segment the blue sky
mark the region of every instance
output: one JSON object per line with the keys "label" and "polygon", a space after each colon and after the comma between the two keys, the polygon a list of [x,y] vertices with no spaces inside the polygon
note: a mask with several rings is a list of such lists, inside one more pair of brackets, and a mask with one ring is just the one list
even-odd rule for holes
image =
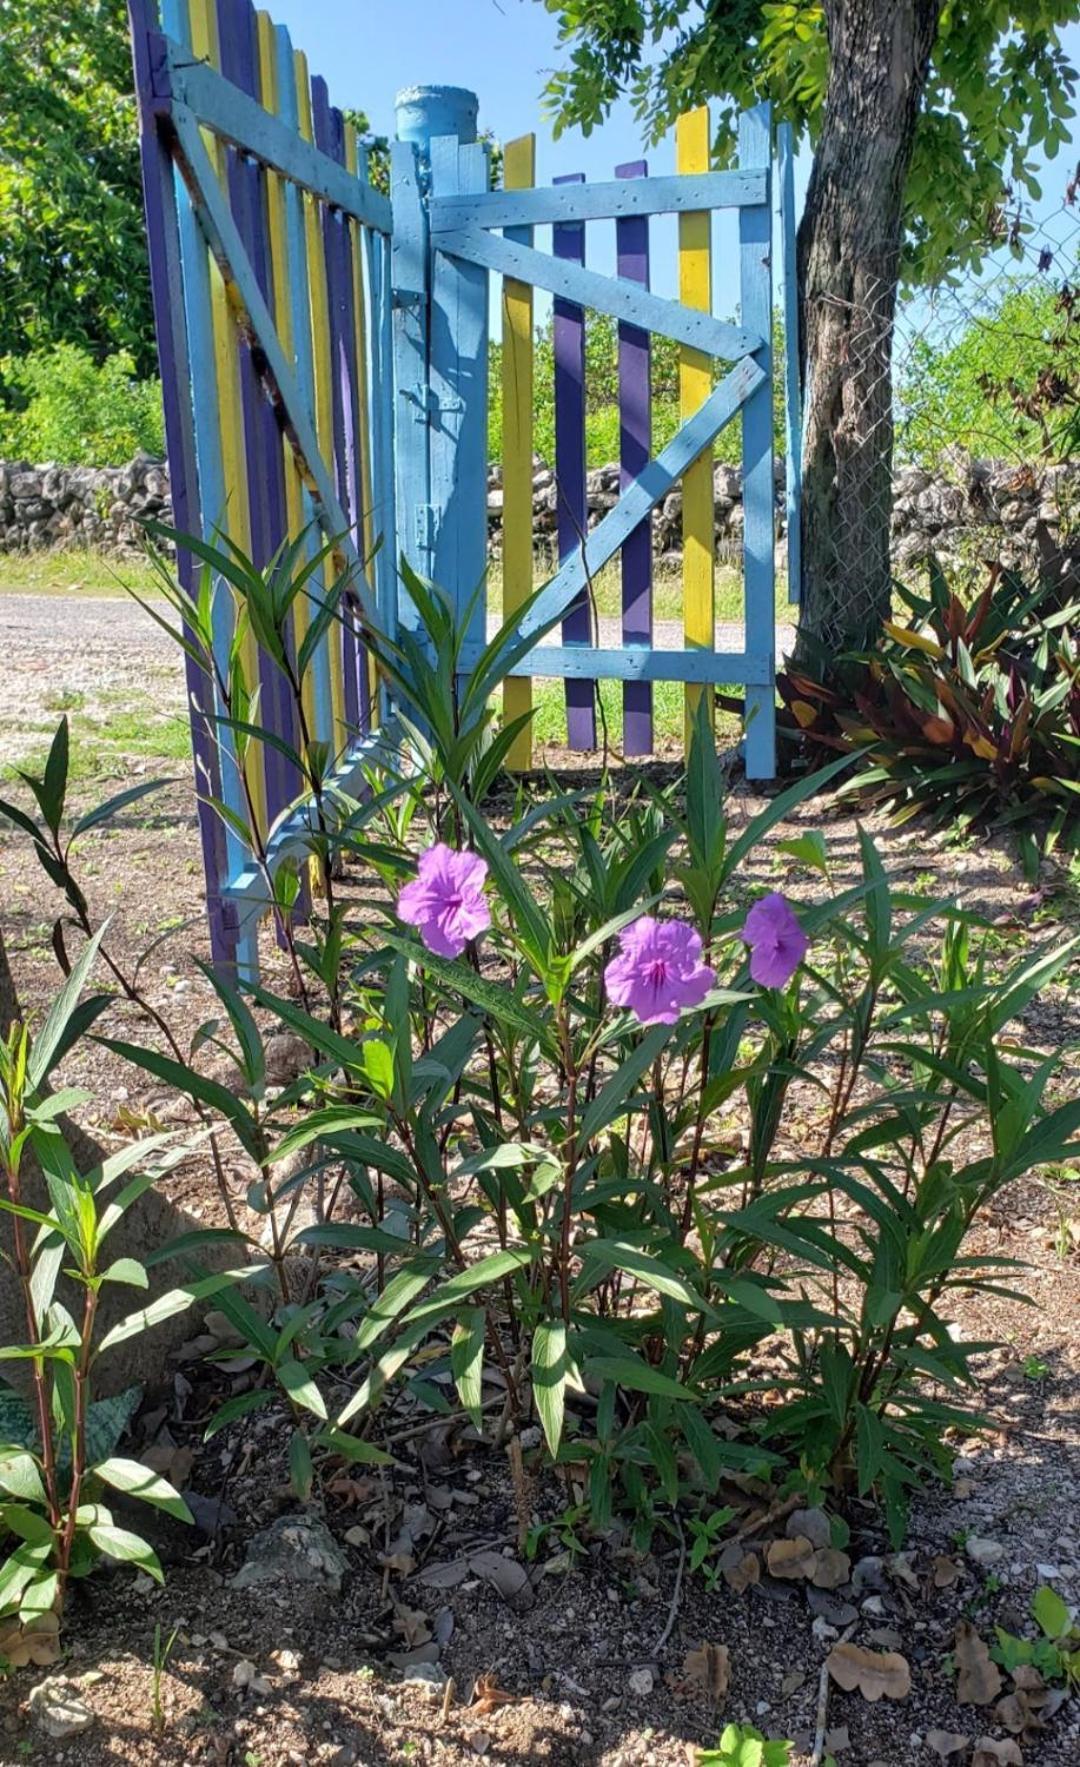
{"label": "blue sky", "polygon": [[[587,139],[576,129],[553,141],[540,98],[548,74],[566,59],[558,44],[556,18],[537,0],[266,0],[275,19],[289,27],[295,46],[306,51],[312,72],[325,75],[334,103],[364,108],[378,133],[393,134],[393,98],[399,87],[428,82],[468,86],[479,95],[481,124],[503,141],[532,130],[537,134],[537,183],[547,183],[559,173],[582,172],[590,179],[610,178],[617,164],[643,155],[641,131],[625,101],[617,106],[606,123]],[[714,235],[714,307],[720,315],[733,312],[737,298],[732,217],[717,217]],[[653,226],[653,287],[663,295],[675,293],[674,221],[661,220]],[[613,269],[613,228],[596,223],[589,230],[590,263],[600,270]],[[1045,204],[1055,202],[1072,169],[1075,154],[1060,156],[1043,180]],[[675,169],[672,140],[648,151],[650,172],[661,173]],[[1080,65],[1080,24],[1063,32],[1074,62]],[[797,184],[800,200],[809,168],[805,154],[798,167]]]}

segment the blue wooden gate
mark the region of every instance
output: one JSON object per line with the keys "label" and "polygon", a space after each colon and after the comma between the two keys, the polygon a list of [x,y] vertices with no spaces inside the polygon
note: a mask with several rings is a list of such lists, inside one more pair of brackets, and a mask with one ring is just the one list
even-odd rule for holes
{"label": "blue wooden gate", "polygon": [[[536,675],[565,677],[573,738],[597,681],[618,678],[638,711],[654,680],[678,680],[691,696],[720,682],[745,684],[747,773],[765,779],[775,772],[772,259],[774,189],[770,113],[761,106],[740,120],[738,169],[710,171],[706,114],[686,118],[675,176],[649,177],[635,164],[610,182],[531,188],[529,138],[507,147],[505,188],[492,191],[487,150],[477,139],[477,98],[458,88],[418,87],[400,95],[388,195],[373,186],[356,138],[283,29],[240,0],[130,1],[147,219],[176,525],[185,531],[229,538],[263,566],[283,541],[319,523],[353,573],[363,620],[390,633],[415,617],[395,564],[400,555],[474,613],[465,661],[483,644],[486,610],[474,597],[487,562],[488,281],[503,278],[506,606],[532,589],[531,401],[520,396],[531,367],[532,289],[554,295],[564,376],[587,308],[616,318],[631,384],[647,357],[648,333],[678,340],[684,422],[653,458],[638,433],[620,499],[588,536],[582,530],[521,627],[526,636],[563,615],[562,642],[536,648],[518,665],[510,696]],[[193,672],[189,683],[214,955],[255,968],[257,922],[269,907],[267,879],[303,843],[310,815],[272,739],[237,765],[212,690]],[[318,648],[308,724],[335,755],[335,783],[350,792],[393,716],[363,647],[361,622],[333,620]],[[736,416],[741,420],[746,640],[738,652],[716,653],[712,640],[712,442]],[[656,650],[640,615],[651,511],[685,481],[686,645]],[[582,602],[598,569],[619,551],[637,558],[621,648],[593,644]],[[738,211],[740,310],[736,323],[713,317],[707,279],[710,215],[723,206]],[[649,217],[680,216],[680,301],[653,295],[646,284]],[[249,641],[247,664],[264,730],[295,745],[297,733],[273,668]],[[585,229],[607,221],[617,227],[620,275],[585,268]],[[214,646],[227,655],[235,616],[229,597],[218,598]],[[793,267],[790,199],[785,207],[785,264]],[[790,437],[797,435],[797,382],[790,376]],[[797,494],[797,452],[788,445],[791,494]],[[193,560],[180,557],[181,581],[194,587]]]}

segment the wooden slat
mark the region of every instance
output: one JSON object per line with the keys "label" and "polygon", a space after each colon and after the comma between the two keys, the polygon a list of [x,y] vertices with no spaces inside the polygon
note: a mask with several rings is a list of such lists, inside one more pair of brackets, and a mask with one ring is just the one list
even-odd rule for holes
{"label": "wooden slat", "polygon": [[[585,363],[585,314],[582,306],[556,295],[553,314],[555,457],[557,539],[560,565],[582,549],[588,523],[585,426],[586,410]],[[588,751],[596,747],[595,687],[591,681],[577,676],[567,680],[565,691],[568,747]],[[561,265],[584,266],[586,248],[584,223],[561,223],[552,229],[553,256]],[[567,609],[562,622],[563,643],[589,646],[593,635],[588,583]],[[561,186],[581,186],[584,174],[568,174],[555,181]]]}
{"label": "wooden slat", "polygon": [[[682,507],[684,636],[687,647],[714,648],[714,507],[711,452],[704,452],[684,478]],[[681,301],[689,307],[711,312],[711,213],[683,213],[679,219],[679,291]],[[698,174],[708,170],[710,155],[709,113],[706,105],[680,117],[676,125],[676,162],[679,173]],[[691,417],[709,395],[713,365],[700,350],[684,347],[679,358],[680,411],[684,420]],[[689,686],[686,695],[686,740],[689,744],[699,691]]]}
{"label": "wooden slat", "polygon": [[[740,311],[747,323],[763,332],[765,341],[754,357],[764,376],[761,385],[745,404],[742,429],[742,468],[745,622],[747,652],[767,657],[769,666],[764,678],[747,686],[745,749],[747,778],[770,779],[776,772],[775,707],[775,502],[771,371],[772,243],[771,206],[769,201],[757,208],[739,211]],[[765,103],[740,116],[738,134],[740,164],[769,168],[771,153],[771,110]]]}
{"label": "wooden slat", "polygon": [[[622,322],[618,334],[618,370],[620,429],[620,485],[625,493],[651,457],[651,348],[648,332]],[[650,647],[652,640],[652,525],[649,517],[628,535],[621,552],[622,638],[624,647]],[[623,693],[623,752],[630,757],[649,754],[653,746],[653,702],[651,685],[647,679],[626,677]],[[640,212],[616,221],[617,274],[649,287],[649,220]],[[618,178],[639,182],[647,178],[647,163],[643,159],[617,167]]]}
{"label": "wooden slat", "polygon": [[[149,251],[150,276],[161,377],[166,440],[171,467],[173,522],[181,533],[201,532],[198,471],[193,403],[193,371],[185,306],[184,267],[181,252],[180,209],[193,221],[185,192],[178,185],[171,156],[152,103],[160,76],[161,39],[155,32],[157,17],[153,0],[132,0],[131,17],[135,82],[139,102],[142,173]],[[202,671],[185,656],[186,677],[212,958],[216,964],[229,969],[236,960],[236,912],[223,893],[229,877],[224,825],[207,800],[222,793],[214,731],[213,690]],[[180,549],[177,561],[178,578],[189,597],[195,589],[197,576],[191,552]]]}
{"label": "wooden slat", "polygon": [[[531,285],[507,277],[502,284],[502,368],[503,618],[508,620],[531,594],[533,586],[533,482],[534,386],[533,298]],[[531,187],[535,178],[535,134],[528,134],[504,144],[503,183],[511,191]],[[523,678],[506,682],[503,692],[503,719],[509,723],[533,709],[532,681]],[[511,769],[526,769],[532,764],[532,730],[528,726],[517,736],[506,758]],[[533,230],[526,227],[513,234],[516,242],[530,245]]]}
{"label": "wooden slat", "polygon": [[[615,649],[539,644],[510,666],[509,677],[610,679],[631,683],[674,681],[693,684],[738,683],[759,679],[765,663],[744,653],[721,653],[703,650]],[[466,647],[463,660],[468,666],[480,655],[477,645]]]}
{"label": "wooden slat", "polygon": [[331,203],[365,224],[389,234],[393,215],[388,200],[367,184],[356,185],[333,160],[234,87],[210,66],[192,62],[181,44],[170,45],[170,78],[174,97],[188,107],[218,137],[244,150],[317,198]]}
{"label": "wooden slat", "polygon": [[[322,466],[331,482],[334,476],[333,392],[326,251],[322,233],[320,204],[307,194],[303,198],[308,271],[312,349],[314,367],[315,429]],[[328,639],[320,646],[316,667],[317,703],[317,725],[321,739],[330,742],[336,754],[341,751],[347,741],[344,707],[344,685],[340,647]],[[299,131],[308,143],[314,140],[311,88],[307,59],[303,51],[294,50]],[[327,574],[325,569],[319,571],[314,594],[326,594]]]}
{"label": "wooden slat", "polygon": [[798,605],[801,593],[802,402],[800,367],[797,274],[797,228],[794,177],[795,152],[791,125],[785,122],[777,128],[777,172],[783,330],[785,349],[785,438],[788,601]]}
{"label": "wooden slat", "polygon": [[571,557],[540,594],[522,622],[519,635],[524,639],[549,627],[581,592],[589,577],[594,577],[639,523],[664,498],[698,458],[711,447],[716,435],[738,412],[744,401],[766,381],[762,370],[752,358],[747,358],[731,370],[660,454],[653,458],[612,510],[607,513],[587,538],[584,560],[580,552]]}
{"label": "wooden slat", "polygon": [[[354,220],[347,223],[352,291],[356,384],[355,391],[357,414],[357,490],[359,521],[358,545],[367,561],[373,557],[376,535],[373,496],[373,417],[369,386],[367,290],[365,286],[365,244],[363,231]],[[350,174],[366,181],[368,173],[366,152],[361,150],[354,125],[346,122],[344,132],[344,163]],[[372,725],[378,721],[379,711],[374,657],[365,651],[361,666],[366,671],[368,718]],[[383,373],[389,376],[391,364],[388,356]]]}
{"label": "wooden slat", "polygon": [[680,212],[684,210],[743,206],[766,201],[766,180],[761,173],[741,171],[710,173],[693,179],[673,176],[647,178],[630,189],[620,182],[597,182],[580,186],[498,191],[477,196],[435,198],[431,205],[432,234],[472,225],[487,228],[517,227]]}
{"label": "wooden slat", "polygon": [[[477,228],[466,227],[441,233],[435,242],[439,251],[529,282],[567,300],[639,326],[721,359],[733,361],[761,347],[761,335],[713,318],[707,310],[695,310],[696,302],[683,299],[682,304],[652,295],[616,277],[593,272]],[[681,216],[680,229],[695,217]]]}
{"label": "wooden slat", "polygon": [[[403,553],[410,566],[423,577],[432,570],[431,492],[428,442],[427,365],[429,314],[427,291],[428,236],[425,204],[422,200],[418,151],[412,143],[391,143],[391,188],[396,222],[391,247],[391,290],[394,351],[394,437],[396,507],[401,512],[395,550]],[[403,585],[397,611],[402,624],[416,630],[417,613]]]}
{"label": "wooden slat", "polygon": [[[432,574],[436,582],[454,597],[459,617],[467,618],[467,630],[482,639],[484,631],[484,597],[480,591],[487,569],[486,485],[488,345],[488,278],[484,269],[436,253],[431,273],[431,328],[429,344],[429,443],[434,537]],[[432,191],[454,193],[483,190],[489,181],[487,151],[480,143],[459,143],[455,137],[438,137],[431,142]]]}

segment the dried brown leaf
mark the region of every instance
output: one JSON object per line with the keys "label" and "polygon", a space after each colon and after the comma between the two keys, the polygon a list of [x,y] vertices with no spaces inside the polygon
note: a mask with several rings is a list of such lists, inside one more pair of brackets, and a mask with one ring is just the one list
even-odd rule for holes
{"label": "dried brown leaf", "polygon": [[782,1579],[807,1579],[813,1576],[817,1561],[817,1552],[809,1538],[804,1535],[797,1535],[792,1538],[774,1540],[768,1546],[766,1556],[767,1569],[772,1576]]}
{"label": "dried brown leaf", "polygon": [[941,1759],[945,1760],[968,1747],[970,1740],[968,1736],[939,1729],[930,1729],[925,1736],[926,1746]]}
{"label": "dried brown leaf", "polygon": [[970,1767],[1023,1767],[1023,1756],[1017,1743],[1012,1738],[999,1741],[984,1736],[976,1741]]}
{"label": "dried brown leaf", "polygon": [[896,1652],[877,1653],[843,1640],[832,1648],[826,1661],[828,1672],[841,1688],[849,1692],[857,1689],[867,1701],[875,1702],[883,1698],[902,1699],[907,1697],[911,1689],[910,1668],[905,1658]]}
{"label": "dried brown leaf", "polygon": [[0,1658],[6,1659],[14,1668],[52,1665],[60,1658],[59,1619],[55,1613],[49,1612],[37,1616],[23,1624],[13,1615],[0,1622]]}
{"label": "dried brown leaf", "polygon": [[933,1584],[936,1589],[943,1589],[951,1587],[958,1581],[962,1574],[962,1567],[955,1559],[947,1555],[937,1555],[933,1560]]}
{"label": "dried brown leaf", "polygon": [[734,1593],[742,1593],[751,1586],[759,1583],[761,1574],[760,1561],[756,1553],[744,1551],[738,1544],[733,1542],[730,1549],[721,1555],[720,1568],[726,1584]]}
{"label": "dried brown leaf", "polygon": [[705,1691],[715,1703],[726,1695],[730,1682],[730,1659],[728,1647],[722,1644],[703,1643],[701,1647],[688,1653],[684,1661],[683,1674],[686,1682]]}
{"label": "dried brown leaf", "polygon": [[1002,1677],[999,1668],[992,1662],[987,1645],[968,1620],[962,1620],[957,1624],[954,1636],[954,1652],[958,1673],[956,1693],[957,1702],[963,1704],[987,1705],[997,1698],[1002,1689]]}
{"label": "dried brown leaf", "polygon": [[475,1684],[472,1703],[469,1708],[471,1714],[476,1717],[486,1716],[499,1707],[517,1702],[522,1696],[508,1692],[500,1687],[493,1672],[486,1672],[478,1677]]}
{"label": "dried brown leaf", "polygon": [[826,1547],[818,1549],[815,1556],[817,1559],[810,1577],[814,1587],[825,1590],[831,1590],[849,1582],[851,1571],[851,1562],[847,1553],[835,1548]]}

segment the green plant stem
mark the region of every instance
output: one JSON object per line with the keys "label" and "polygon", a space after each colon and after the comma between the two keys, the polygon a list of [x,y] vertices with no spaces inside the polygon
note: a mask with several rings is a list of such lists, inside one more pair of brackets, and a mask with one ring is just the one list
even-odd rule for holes
{"label": "green plant stem", "polygon": [[61,1600],[69,1571],[71,1554],[75,1536],[86,1458],[86,1424],[89,1401],[90,1371],[93,1353],[93,1337],[98,1298],[97,1289],[88,1282],[84,1303],[81,1340],[75,1372],[75,1413],[72,1443],[72,1473],[67,1515],[58,1555],[58,1567]]}

